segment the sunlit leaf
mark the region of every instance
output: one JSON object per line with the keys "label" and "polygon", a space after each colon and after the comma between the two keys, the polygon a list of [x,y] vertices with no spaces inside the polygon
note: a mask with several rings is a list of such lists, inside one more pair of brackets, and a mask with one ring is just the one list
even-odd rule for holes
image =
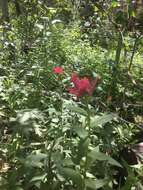
{"label": "sunlit leaf", "polygon": [[89,115],[86,113],[88,112],[78,106],[70,105],[69,104],[68,109],[69,109],[74,112],[78,114],[80,114],[85,116]]}
{"label": "sunlit leaf", "polygon": [[91,189],[96,190],[106,185],[107,183],[108,185],[108,180],[106,179],[97,179],[99,180],[91,179],[86,179],[85,182],[86,187],[87,187]]}
{"label": "sunlit leaf", "polygon": [[36,154],[32,154],[28,156],[25,160],[23,160],[26,167],[34,167],[41,168],[43,165],[42,159],[43,160],[47,158],[47,155],[42,153],[38,153]]}
{"label": "sunlit leaf", "polygon": [[111,114],[107,114],[100,116],[96,116],[91,118],[91,127],[95,127],[101,125],[103,125],[111,121],[112,121],[112,120],[117,118],[117,115],[112,113]]}

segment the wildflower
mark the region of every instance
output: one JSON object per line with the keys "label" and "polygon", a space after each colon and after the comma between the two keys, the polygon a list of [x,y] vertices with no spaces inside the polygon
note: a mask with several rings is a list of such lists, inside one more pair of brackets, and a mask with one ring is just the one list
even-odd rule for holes
{"label": "wildflower", "polygon": [[53,72],[56,74],[63,74],[64,71],[62,67],[58,66],[53,68]]}
{"label": "wildflower", "polygon": [[73,73],[71,77],[71,81],[74,85],[75,86],[69,89],[69,93],[73,94],[79,98],[80,97],[81,97],[86,94],[91,95],[92,95],[93,92],[96,86],[97,82],[99,78],[97,77],[95,80],[91,79],[90,79],[86,77],[80,79],[77,75],[78,74]]}

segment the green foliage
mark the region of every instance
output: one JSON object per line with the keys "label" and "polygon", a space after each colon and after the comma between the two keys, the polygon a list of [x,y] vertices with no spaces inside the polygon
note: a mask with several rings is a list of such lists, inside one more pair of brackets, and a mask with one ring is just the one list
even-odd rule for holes
{"label": "green foliage", "polygon": [[[89,190],[99,189],[104,190],[119,189],[123,190],[136,189],[143,189],[142,185],[143,170],[140,146],[134,144],[142,141],[142,131],[143,117],[142,113],[143,105],[142,92],[143,88],[142,55],[142,19],[141,8],[136,5],[137,8],[130,2],[104,1],[95,2],[91,0],[87,1],[70,1],[65,0],[43,1],[32,0],[18,1],[8,1],[8,7],[2,7],[2,15],[8,14],[9,18],[2,17],[0,21],[0,102],[0,140],[0,189],[7,190]],[[81,79],[93,79],[100,78],[94,92],[91,96],[75,97],[69,93],[69,89],[73,85],[70,79],[73,72],[76,72]],[[57,74],[53,72],[53,68],[57,66],[61,66],[64,70],[62,74]],[[122,153],[127,149],[126,156]],[[76,88],[80,88],[77,84]]]}

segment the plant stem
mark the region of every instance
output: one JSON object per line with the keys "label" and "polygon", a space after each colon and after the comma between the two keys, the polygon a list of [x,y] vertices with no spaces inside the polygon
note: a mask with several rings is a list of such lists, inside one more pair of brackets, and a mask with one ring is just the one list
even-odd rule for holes
{"label": "plant stem", "polygon": [[89,106],[88,102],[89,104],[89,100],[86,96],[85,103],[85,105],[87,110],[87,114],[86,121],[87,121],[86,125],[88,129],[89,133],[89,137],[90,135],[91,128],[90,123],[90,111]]}
{"label": "plant stem", "polygon": [[133,48],[131,57],[128,70],[129,72],[131,69],[131,67],[133,63],[134,56],[136,51],[137,45],[137,43],[140,38],[140,36],[138,36],[135,40]]}
{"label": "plant stem", "polygon": [[120,60],[122,47],[123,45],[123,32],[121,31],[119,31],[118,42],[116,53],[115,59],[115,63],[113,67],[112,74],[112,81],[111,85],[112,91],[112,98],[114,98],[116,94],[115,92],[117,91],[117,81],[118,71]]}
{"label": "plant stem", "polygon": [[87,121],[87,125],[89,130],[89,137],[90,135],[91,130],[90,121],[90,110],[88,106],[87,105],[88,109]]}
{"label": "plant stem", "polygon": [[115,63],[115,67],[117,67],[120,62],[121,50],[122,50],[123,40],[123,36],[122,31],[119,31],[118,44],[116,52]]}

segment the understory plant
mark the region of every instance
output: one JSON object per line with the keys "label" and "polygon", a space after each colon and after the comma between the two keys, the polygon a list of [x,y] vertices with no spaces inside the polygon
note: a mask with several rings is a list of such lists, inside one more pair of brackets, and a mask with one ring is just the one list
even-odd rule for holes
{"label": "understory plant", "polygon": [[[22,189],[26,190],[34,189],[65,190],[69,189],[70,190],[114,189],[118,186],[124,184],[126,189],[139,185],[139,179],[135,175],[134,171],[128,166],[126,162],[121,160],[119,155],[119,150],[123,148],[122,143],[128,143],[132,134],[132,126],[128,127],[122,122],[117,114],[108,112],[104,113],[98,113],[98,108],[96,108],[96,104],[92,107],[93,98],[93,94],[100,85],[101,80],[99,76],[94,77],[92,76],[81,76],[77,73],[73,72],[70,77],[63,67],[57,66],[51,70],[52,74],[52,80],[57,87],[55,91],[50,91],[45,94],[44,104],[48,104],[41,110],[37,109],[29,109],[17,110],[15,114],[10,119],[10,124],[12,132],[9,139],[6,140],[6,145],[3,140],[1,152],[2,154],[2,164],[1,187],[3,189]],[[122,170],[127,172],[127,174],[118,175]],[[124,177],[128,177],[126,183],[124,181]],[[127,181],[133,178],[132,183]],[[9,128],[6,135],[9,136]],[[126,130],[128,130],[128,138],[127,135]],[[121,128],[125,127],[125,131]]]}
{"label": "understory plant", "polygon": [[77,1],[59,0],[50,1],[34,0],[15,1],[1,0],[0,38],[0,154],[0,189],[5,190],[120,190],[143,190],[143,171],[142,158],[143,146],[142,142],[143,128],[143,100],[142,95],[143,87],[142,46],[143,42],[142,33],[142,1],[99,1],[87,0]]}

